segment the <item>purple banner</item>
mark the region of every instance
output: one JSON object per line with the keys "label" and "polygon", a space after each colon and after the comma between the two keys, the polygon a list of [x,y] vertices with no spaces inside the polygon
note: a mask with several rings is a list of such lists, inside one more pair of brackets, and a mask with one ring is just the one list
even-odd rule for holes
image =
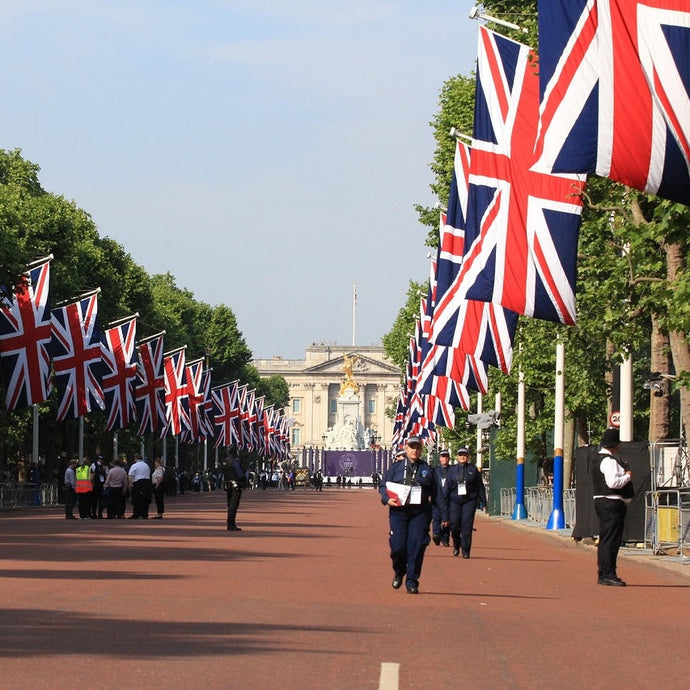
{"label": "purple banner", "polygon": [[382,472],[387,466],[387,452],[379,450],[364,450],[360,451],[324,451],[324,474],[328,476],[363,477],[370,477],[375,472]]}

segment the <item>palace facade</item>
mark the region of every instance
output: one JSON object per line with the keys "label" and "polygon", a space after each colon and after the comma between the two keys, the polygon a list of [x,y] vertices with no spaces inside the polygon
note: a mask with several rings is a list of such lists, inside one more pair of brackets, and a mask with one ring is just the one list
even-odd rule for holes
{"label": "palace facade", "polygon": [[324,343],[307,346],[304,360],[293,360],[277,357],[252,361],[262,378],[280,374],[286,379],[290,392],[290,401],[284,412],[285,417],[291,421],[290,434],[291,449],[293,453],[309,447],[321,447],[325,444],[327,433],[335,425],[341,386],[350,378],[357,384],[359,400],[358,410],[360,422],[376,440],[376,444],[382,447],[390,446],[393,430],[393,421],[385,413],[396,404],[401,386],[401,370],[387,359],[382,346],[346,346]]}

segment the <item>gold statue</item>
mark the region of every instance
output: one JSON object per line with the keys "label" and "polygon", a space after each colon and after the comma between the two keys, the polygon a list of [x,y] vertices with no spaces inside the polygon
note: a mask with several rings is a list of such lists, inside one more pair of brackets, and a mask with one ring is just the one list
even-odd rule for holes
{"label": "gold statue", "polygon": [[349,356],[345,353],[344,358],[343,370],[345,374],[345,378],[341,384],[339,394],[340,396],[344,395],[347,390],[352,390],[355,395],[359,393],[359,385],[354,381],[353,372],[353,366],[359,359],[358,355],[354,354]]}

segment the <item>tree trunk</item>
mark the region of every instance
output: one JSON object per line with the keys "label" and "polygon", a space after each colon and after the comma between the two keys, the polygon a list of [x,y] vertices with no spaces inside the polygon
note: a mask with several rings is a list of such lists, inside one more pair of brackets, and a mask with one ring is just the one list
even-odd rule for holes
{"label": "tree trunk", "polygon": [[[670,437],[670,411],[671,407],[667,380],[661,380],[664,387],[664,395],[654,395],[660,391],[650,390],[650,410],[648,439],[653,442]],[[670,373],[671,364],[669,350],[669,340],[668,335],[662,332],[659,325],[659,319],[656,314],[652,314],[651,355],[651,371],[666,374]]]}
{"label": "tree trunk", "polygon": [[[670,331],[669,336],[671,354],[676,375],[690,371],[690,347],[685,333],[678,331]],[[668,282],[671,286],[677,275],[684,267],[685,259],[681,245],[677,243],[664,245],[666,256],[667,278]],[[690,423],[690,389],[686,388],[680,389],[682,427],[686,439]]]}
{"label": "tree trunk", "polygon": [[564,489],[571,488],[572,484],[574,451],[575,431],[575,421],[566,413],[564,425],[563,472],[563,485]]}

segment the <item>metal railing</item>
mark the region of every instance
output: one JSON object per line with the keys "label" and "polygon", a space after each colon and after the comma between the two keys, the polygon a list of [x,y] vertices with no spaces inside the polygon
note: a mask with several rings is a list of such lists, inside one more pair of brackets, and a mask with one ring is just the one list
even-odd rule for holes
{"label": "metal railing", "polygon": [[[528,520],[539,523],[547,524],[553,510],[553,486],[536,486],[534,487],[525,487],[524,501]],[[576,494],[576,489],[564,489],[563,494],[563,513],[566,526],[571,527],[575,524],[576,514],[575,498]],[[516,488],[501,488],[501,516],[511,517],[513,513],[517,496]]]}
{"label": "metal railing", "polygon": [[685,552],[690,549],[690,487],[679,487],[645,492],[645,548],[649,547],[655,554],[666,551],[676,551],[679,556],[685,557]]}
{"label": "metal railing", "polygon": [[54,483],[46,483],[37,485],[29,483],[21,483],[7,482],[5,483],[0,483],[0,508],[34,507],[45,506],[59,506],[58,485]]}

